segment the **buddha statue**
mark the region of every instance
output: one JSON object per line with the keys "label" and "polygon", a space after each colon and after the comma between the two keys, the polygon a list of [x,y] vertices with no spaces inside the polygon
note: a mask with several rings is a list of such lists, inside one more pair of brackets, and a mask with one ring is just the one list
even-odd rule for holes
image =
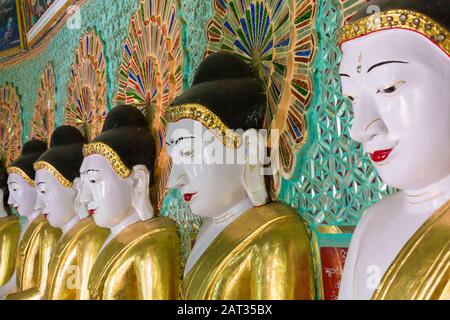
{"label": "buddha statue", "polygon": [[265,138],[261,131],[266,111],[266,98],[262,84],[254,75],[252,68],[238,57],[229,53],[219,52],[208,55],[200,65],[191,88],[177,98],[169,108],[166,115],[168,124],[166,140],[167,148],[172,164],[168,185],[171,189],[179,189],[193,214],[205,219],[186,264],[182,286],[182,297],[188,299],[315,299],[315,288],[311,244],[307,226],[291,207],[277,202],[270,202],[264,174]]}
{"label": "buddha statue", "polygon": [[80,200],[84,203],[98,226],[109,229],[111,233],[103,245],[90,274],[89,285],[90,300],[142,300],[177,299],[179,295],[181,260],[180,241],[176,224],[167,218],[156,216],[150,200],[150,190],[154,182],[155,150],[155,143],[144,116],[135,106],[121,105],[112,109],[107,116],[101,134],[83,148],[84,159],[81,166],[82,192]]}
{"label": "buddha statue", "polygon": [[33,164],[46,149],[47,143],[37,140],[31,140],[24,144],[21,155],[7,168],[9,196],[8,203],[11,207],[15,208],[19,215],[28,219],[22,229],[18,246],[15,270],[15,275],[0,290],[0,297],[3,298],[9,294],[34,288],[45,288],[48,272],[48,265],[57,242],[61,234],[61,231],[50,226],[46,218],[40,211],[35,209],[37,194],[35,187],[35,172],[33,168]]}
{"label": "buddha statue", "polygon": [[8,209],[7,200],[9,193],[7,183],[8,175],[2,162],[0,162],[0,254],[0,287],[6,284],[11,278],[14,272],[15,266],[17,248],[20,234],[19,220],[14,216],[9,214]]}
{"label": "buddha statue", "polygon": [[48,275],[45,289],[35,288],[16,294],[10,298],[65,300],[85,299],[89,298],[88,289],[88,281],[90,272],[99,251],[108,234],[108,230],[97,226],[85,210],[80,210],[81,205],[77,203],[77,195],[81,190],[80,186],[79,171],[83,159],[82,150],[85,141],[83,136],[76,128],[65,125],[57,128],[52,135],[49,149],[37,159],[33,166],[36,172],[35,182],[38,193],[36,206],[47,218],[50,225],[62,231],[62,235],[54,251],[53,257],[50,261]]}
{"label": "buddha statue", "polygon": [[341,284],[339,299],[450,299],[450,201],[450,90],[450,8],[448,0],[422,1],[414,0],[371,1],[344,26],[339,38],[343,54],[340,69],[343,94],[351,101],[354,115],[351,133],[352,139],[361,143],[384,183],[400,190],[396,193],[370,207],[360,220],[351,241]]}

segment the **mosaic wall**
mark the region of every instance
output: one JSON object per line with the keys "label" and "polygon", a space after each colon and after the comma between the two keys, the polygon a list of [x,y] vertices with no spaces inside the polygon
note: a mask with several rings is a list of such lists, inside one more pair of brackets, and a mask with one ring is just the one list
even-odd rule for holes
{"label": "mosaic wall", "polygon": [[368,207],[393,191],[381,182],[370,160],[363,152],[360,145],[351,140],[349,135],[352,119],[352,112],[349,102],[342,96],[338,68],[341,55],[340,49],[336,44],[336,33],[346,16],[353,14],[358,7],[359,0],[321,0],[316,27],[319,41],[314,73],[314,98],[309,107],[307,117],[309,141],[300,152],[295,175],[289,180],[284,180],[280,199],[295,207],[302,216],[312,225],[356,225],[360,217]]}
{"label": "mosaic wall", "polygon": [[[349,105],[341,95],[337,66],[340,58],[339,48],[335,44],[337,30],[346,15],[354,11],[361,0],[316,0],[316,55],[310,71],[314,90],[305,116],[308,124],[308,140],[296,155],[296,165],[290,179],[283,179],[279,198],[296,208],[311,226],[326,225],[355,225],[367,207],[393,191],[381,183],[368,159],[357,144],[351,141],[349,133],[352,117]],[[0,68],[0,85],[10,83],[17,89],[23,112],[23,138],[27,141],[31,131],[30,124],[39,91],[40,78],[48,62],[53,62],[55,82],[55,126],[62,124],[71,66],[74,61],[74,50],[79,44],[80,37],[90,30],[95,30],[103,42],[106,61],[107,102],[110,109],[118,87],[118,72],[122,57],[123,44],[129,30],[130,18],[138,9],[139,0],[123,0],[117,1],[89,0],[81,8],[81,24],[78,29],[64,24],[41,53],[19,64]],[[207,49],[207,26],[214,15],[213,1],[197,0],[179,0],[177,17],[181,20],[184,62],[183,69],[184,89],[192,82],[193,75]],[[162,214],[175,217],[180,224],[184,247],[183,252],[187,254],[201,221],[191,215],[187,206],[175,192],[170,192],[163,201]]]}

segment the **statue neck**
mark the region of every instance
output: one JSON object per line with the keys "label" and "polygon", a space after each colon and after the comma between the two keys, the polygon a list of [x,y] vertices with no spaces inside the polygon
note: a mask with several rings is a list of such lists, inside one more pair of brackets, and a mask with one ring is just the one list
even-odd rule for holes
{"label": "statue neck", "polygon": [[253,203],[251,201],[247,196],[246,198],[235,205],[225,212],[219,215],[212,218],[212,223],[218,225],[223,225],[227,226],[243,213],[247,211],[252,207],[253,207]]}
{"label": "statue neck", "polygon": [[445,204],[450,198],[450,175],[440,180],[435,183],[424,188],[413,190],[404,190],[404,205],[407,211],[413,213],[417,213],[434,212]]}
{"label": "statue neck", "polygon": [[26,218],[26,221],[21,232],[21,238],[25,233],[28,228],[31,224],[41,213],[39,210],[36,210]]}
{"label": "statue neck", "polygon": [[141,220],[138,214],[134,211],[132,211],[134,212],[118,224],[109,230],[111,230],[111,236],[115,237],[117,235],[123,230],[128,227],[128,226],[137,222]]}
{"label": "statue neck", "polygon": [[209,246],[223,230],[240,216],[254,206],[251,200],[247,197],[235,205],[225,212],[212,218],[208,218],[202,226],[194,246],[190,254],[184,270],[186,276],[191,269]]}
{"label": "statue neck", "polygon": [[113,239],[123,230],[129,226],[137,222],[141,221],[141,220],[137,212],[133,209],[132,213],[118,224],[110,229],[110,234],[104,243],[100,251],[100,252],[106,247],[109,242]]}
{"label": "statue neck", "polygon": [[70,230],[80,221],[80,217],[79,216],[75,214],[73,218],[61,228],[63,237],[69,230]]}

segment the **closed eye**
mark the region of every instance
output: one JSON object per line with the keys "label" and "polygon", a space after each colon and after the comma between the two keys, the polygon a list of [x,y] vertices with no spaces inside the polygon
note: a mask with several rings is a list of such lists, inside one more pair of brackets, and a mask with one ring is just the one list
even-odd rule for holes
{"label": "closed eye", "polygon": [[401,86],[402,87],[406,82],[404,81],[397,81],[397,82],[384,88],[381,88],[377,90],[377,94],[381,93],[382,94],[389,96],[391,96],[395,94]]}
{"label": "closed eye", "polygon": [[352,104],[355,102],[356,98],[354,96],[348,95],[343,96],[348,99]]}
{"label": "closed eye", "polygon": [[192,150],[188,150],[190,151],[182,152],[181,151],[181,155],[185,157],[193,157],[194,153],[194,151]]}

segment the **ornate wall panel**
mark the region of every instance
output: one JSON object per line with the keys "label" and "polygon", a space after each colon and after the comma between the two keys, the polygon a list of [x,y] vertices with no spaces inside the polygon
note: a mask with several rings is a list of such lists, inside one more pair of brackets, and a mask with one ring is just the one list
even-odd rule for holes
{"label": "ornate wall panel", "polygon": [[67,100],[65,106],[65,123],[77,127],[87,137],[91,140],[101,132],[102,127],[107,111],[107,88],[106,59],[104,53],[104,49],[103,42],[95,31],[88,31],[80,40],[79,46],[75,51],[75,60],[70,71],[70,79],[67,88]]}
{"label": "ornate wall panel", "polygon": [[55,82],[52,63],[48,63],[41,76],[40,82],[40,86],[33,116],[31,120],[31,138],[35,138],[41,140],[49,142],[52,133],[54,129],[54,120],[55,98]]}
{"label": "ornate wall panel", "polygon": [[213,1],[197,0],[180,0],[181,5],[180,12],[183,28],[183,45],[185,57],[184,78],[184,84],[186,88],[189,87],[192,82],[196,71],[204,56],[207,41],[205,32],[204,32],[206,24],[210,21],[213,16]]}
{"label": "ornate wall panel", "polygon": [[268,108],[265,127],[279,134],[279,140],[273,148],[273,159],[279,173],[274,180],[275,194],[280,190],[280,177],[290,178],[296,162],[296,153],[306,141],[307,135],[305,113],[311,100],[313,87],[310,73],[311,65],[315,55],[315,36],[313,32],[317,9],[316,0],[270,0],[266,1],[254,0],[239,1],[235,0],[214,0],[214,17],[207,26],[207,54],[219,51],[229,51],[237,54],[254,66],[259,76],[265,83],[268,100]]}
{"label": "ornate wall panel", "polygon": [[53,64],[54,68],[56,94],[55,127],[64,123],[64,108],[67,98],[67,87],[70,76],[70,70],[74,60],[74,50],[78,47],[80,38],[89,30],[96,29],[102,40],[105,40],[104,47],[107,60],[107,100],[109,106],[117,89],[117,71],[121,62],[122,46],[127,34],[131,15],[135,13],[139,5],[139,0],[120,0],[120,6],[111,5],[111,1],[99,0],[83,0],[76,3],[83,3],[79,8],[79,24],[63,22],[55,33],[51,31],[53,35],[38,51],[31,50],[19,63],[2,63],[0,70],[0,83],[11,82],[16,86],[21,101],[23,122],[23,137],[25,141],[31,137],[31,121],[39,90],[41,73],[50,60]]}
{"label": "ornate wall panel", "polygon": [[6,166],[17,158],[20,154],[22,143],[22,134],[21,111],[19,99],[15,88],[10,85],[6,84],[0,87],[0,146],[1,158],[4,159]]}
{"label": "ornate wall panel", "polygon": [[183,85],[183,55],[181,39],[181,27],[177,15],[176,1],[156,0],[140,0],[139,10],[131,18],[128,36],[123,45],[122,63],[119,70],[118,91],[115,97],[115,103],[133,104],[140,108],[146,115],[156,140],[158,157],[157,174],[159,187],[156,196],[159,207],[165,190],[169,163],[167,155],[164,151],[165,147],[164,141],[166,124],[164,119],[165,111],[175,97],[181,94]]}
{"label": "ornate wall panel", "polygon": [[336,44],[336,32],[346,17],[354,13],[361,1],[355,0],[340,1],[332,0],[322,0],[316,27],[321,41],[319,45],[317,58],[314,73],[315,93],[307,118],[309,125],[309,139],[308,143],[299,155],[300,163],[293,179],[283,181],[283,192],[280,198],[298,209],[299,213],[312,225],[355,225],[361,216],[369,206],[394,191],[381,182],[370,160],[363,152],[360,146],[350,138],[349,133],[353,117],[350,105],[341,93],[341,87],[338,69],[341,53],[339,48]]}

